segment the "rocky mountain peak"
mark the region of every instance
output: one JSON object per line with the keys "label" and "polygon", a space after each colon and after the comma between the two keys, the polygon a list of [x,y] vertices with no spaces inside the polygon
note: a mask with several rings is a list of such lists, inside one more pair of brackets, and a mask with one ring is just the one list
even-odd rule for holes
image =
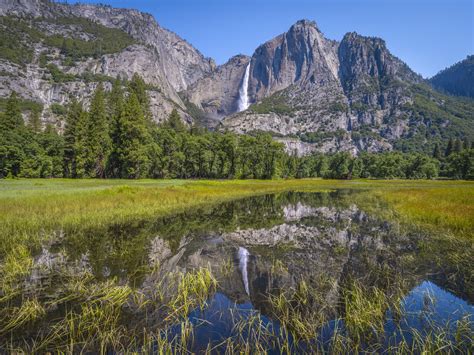
{"label": "rocky mountain peak", "polygon": [[301,19],[291,26],[289,32],[294,31],[302,30],[312,28],[310,29],[315,29],[318,31],[320,31],[315,21],[310,20],[306,19]]}
{"label": "rocky mountain peak", "polygon": [[243,64],[247,65],[250,60],[252,58],[248,56],[243,54],[239,54],[232,57],[224,64],[220,67],[234,64],[240,65]]}
{"label": "rocky mountain peak", "polygon": [[107,27],[117,28],[122,30],[141,43],[153,47],[161,58],[162,70],[167,80],[175,91],[181,91],[200,78],[211,72],[215,67],[213,62],[209,58],[205,58],[197,49],[174,33],[163,28],[158,24],[152,15],[133,9],[116,8],[106,5],[76,4],[72,5],[44,0],[0,0],[0,15],[24,16],[54,18],[61,17],[73,17],[86,18]]}
{"label": "rocky mountain peak", "polygon": [[301,20],[290,27],[289,31],[276,37],[257,48],[252,58],[251,78],[249,91],[253,102],[297,83],[305,85],[319,81],[333,80],[337,78],[337,56],[333,42],[326,39],[317,27],[315,21]]}
{"label": "rocky mountain peak", "polygon": [[341,65],[341,69],[340,73],[343,81],[352,80],[354,76],[367,76],[377,78],[392,77],[399,80],[420,82],[421,78],[410,69],[406,64],[396,57],[392,55],[387,48],[384,40],[377,37],[369,37],[363,36],[355,32],[349,32],[343,38],[338,49],[338,54]]}
{"label": "rocky mountain peak", "polygon": [[416,83],[421,82],[422,78],[415,73],[402,61],[390,53],[386,46],[385,40],[375,37],[369,37],[363,36],[355,32],[350,32],[345,35],[338,48],[338,54],[340,65],[339,73],[341,82],[347,97],[352,101],[360,101],[381,107],[386,107],[389,97],[398,97],[401,95],[388,94],[387,91],[397,91],[400,86],[407,83]]}
{"label": "rocky mountain peak", "polygon": [[[191,117],[185,113],[186,107],[178,94],[203,77],[214,71],[216,67],[213,60],[205,57],[190,44],[174,33],[165,29],[158,24],[152,15],[133,9],[116,8],[106,5],[80,4],[70,4],[44,0],[0,0],[0,16],[5,16],[4,23],[20,24],[12,30],[30,56],[20,55],[21,60],[27,60],[28,67],[17,67],[18,64],[0,60],[0,72],[14,73],[4,79],[0,74],[0,82],[5,81],[7,85],[0,85],[0,96],[6,96],[13,90],[17,91],[23,98],[40,103],[44,107],[43,120],[54,120],[54,115],[49,112],[51,105],[66,105],[72,93],[87,103],[91,93],[97,83],[84,82],[82,75],[87,75],[109,80],[118,76],[124,79],[131,79],[134,73],[139,73],[150,87],[151,109],[156,120],[160,121],[167,117],[172,109],[177,106],[181,108],[182,117],[189,121]],[[90,47],[97,38],[107,32],[107,28],[117,30],[128,37],[126,44],[99,56],[91,54],[76,56],[72,59],[63,53],[60,42],[52,44],[51,38],[61,36],[68,40],[81,41],[82,46]],[[50,65],[54,65],[57,72],[65,78],[48,79]],[[41,33],[39,38],[31,37],[21,26],[28,26]],[[91,33],[89,29],[98,27],[98,31]],[[109,44],[114,40],[101,38]],[[9,79],[13,74],[17,80]],[[40,58],[47,63],[40,64]],[[24,71],[23,75],[16,74]]]}

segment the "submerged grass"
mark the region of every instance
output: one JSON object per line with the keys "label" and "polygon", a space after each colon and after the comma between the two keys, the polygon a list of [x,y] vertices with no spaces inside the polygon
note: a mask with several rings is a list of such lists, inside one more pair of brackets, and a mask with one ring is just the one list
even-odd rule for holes
{"label": "submerged grass", "polygon": [[76,231],[80,229],[94,228],[115,223],[134,220],[143,220],[171,214],[201,205],[215,203],[253,195],[291,191],[317,191],[335,189],[363,189],[367,191],[360,196],[361,202],[367,201],[372,208],[378,209],[379,203],[374,204],[374,200],[384,200],[399,217],[407,221],[425,226],[442,229],[468,237],[472,237],[474,228],[474,183],[454,181],[407,181],[403,180],[383,181],[358,180],[352,181],[342,181],[313,179],[262,181],[203,181],[167,180],[75,180],[60,179],[56,180],[0,180],[0,238],[2,242],[0,249],[0,257],[11,251],[14,245],[38,246],[38,240],[50,237],[54,230]]}
{"label": "submerged grass", "polygon": [[[359,189],[362,193],[350,196],[351,202],[385,218],[437,232],[437,237],[429,241],[421,250],[431,262],[452,268],[463,265],[462,270],[468,270],[473,253],[460,239],[470,241],[474,236],[474,183],[446,181],[336,181],[312,179],[306,180],[251,181],[95,180],[24,180],[0,181],[0,314],[0,337],[39,321],[49,309],[66,309],[66,315],[51,326],[48,331],[23,349],[8,348],[13,351],[28,352],[62,351],[71,353],[98,349],[104,353],[111,349],[122,352],[160,348],[163,353],[186,352],[193,340],[193,325],[185,318],[192,309],[205,307],[209,295],[216,291],[218,284],[210,270],[202,269],[167,276],[167,282],[157,282],[156,297],[148,297],[115,279],[99,282],[88,271],[78,275],[62,275],[66,280],[63,293],[53,299],[41,300],[33,296],[23,298],[25,278],[32,272],[34,251],[46,242],[61,238],[62,233],[71,234],[124,222],[145,220],[175,213],[200,206],[253,195],[291,191],[325,191],[337,189]],[[383,290],[354,283],[342,290],[342,304],[329,304],[325,298],[329,290],[336,286],[333,280],[322,277],[318,284],[324,286],[318,291],[302,281],[294,288],[270,296],[268,301],[274,317],[280,324],[277,334],[264,323],[260,315],[254,315],[235,324],[235,329],[248,335],[227,340],[224,347],[227,352],[262,352],[272,347],[288,352],[295,351],[294,341],[308,343],[317,352],[345,353],[374,342],[380,346],[387,309],[399,313],[397,293],[389,299]],[[469,349],[469,339],[472,334],[472,321],[467,319],[457,325],[454,342],[445,329],[435,329],[429,334],[414,334],[412,341],[403,340],[393,349],[392,353],[455,351]],[[162,328],[158,330],[128,329],[122,313],[130,307],[141,310],[153,309],[162,312]],[[341,322],[345,327],[335,330],[328,344],[314,344],[314,336],[336,313],[335,307],[344,308]],[[276,275],[287,273],[284,265],[274,259],[271,270]],[[222,265],[223,275],[232,275],[234,267],[231,259]],[[466,285],[474,285],[474,273],[462,276]],[[168,325],[181,324],[179,336],[173,335]]]}
{"label": "submerged grass", "polygon": [[[414,187],[401,189],[396,188],[372,191],[372,196],[385,201],[390,209],[386,209],[382,212],[386,213],[391,211],[395,212],[397,217],[404,223],[411,223],[432,231],[438,231],[447,232],[458,236],[470,238],[474,238],[474,190],[473,186],[455,183],[448,187],[438,186],[419,188]],[[372,201],[366,200],[365,205],[368,205]],[[372,203],[372,209],[377,205]]]}

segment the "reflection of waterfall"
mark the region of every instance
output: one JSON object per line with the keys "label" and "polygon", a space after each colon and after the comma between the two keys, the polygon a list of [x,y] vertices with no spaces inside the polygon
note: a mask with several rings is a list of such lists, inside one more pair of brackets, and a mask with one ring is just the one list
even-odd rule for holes
{"label": "reflection of waterfall", "polygon": [[248,272],[247,268],[248,262],[249,252],[246,248],[240,247],[239,248],[238,254],[239,260],[239,268],[242,274],[243,281],[246,293],[249,295],[249,293]]}
{"label": "reflection of waterfall", "polygon": [[242,83],[242,84],[239,90],[238,111],[242,111],[246,110],[249,106],[248,92],[248,88],[250,72],[250,63],[249,63],[246,68],[246,69]]}

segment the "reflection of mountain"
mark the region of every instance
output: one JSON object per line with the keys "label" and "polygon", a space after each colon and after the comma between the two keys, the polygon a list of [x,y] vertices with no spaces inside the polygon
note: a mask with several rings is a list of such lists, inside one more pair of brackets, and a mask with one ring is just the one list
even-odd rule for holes
{"label": "reflection of mountain", "polygon": [[[356,206],[343,190],[336,193],[290,193],[249,198],[153,221],[114,226],[106,230],[67,236],[59,247],[60,252],[55,253],[46,248],[36,259],[36,270],[44,269],[44,262],[56,264],[69,269],[71,273],[80,272],[81,268],[89,270],[99,279],[115,277],[138,286],[145,296],[153,297],[157,289],[173,292],[161,283],[165,274],[178,271],[182,272],[202,267],[210,267],[219,283],[218,291],[234,302],[241,304],[249,301],[264,314],[272,313],[266,301],[268,295],[294,288],[303,280],[324,296],[331,312],[335,312],[341,296],[341,288],[356,279],[369,286],[375,285],[389,293],[399,277],[409,286],[414,286],[424,280],[430,280],[470,300],[473,294],[458,275],[455,279],[438,277],[447,273],[424,256],[420,256],[418,244],[422,236],[402,233],[387,223],[368,216]],[[238,257],[239,247],[249,250],[245,276]],[[47,272],[37,273],[37,279],[47,279],[54,268]],[[244,285],[248,278],[248,294]],[[161,319],[157,313],[155,320]]]}
{"label": "reflection of mountain", "polygon": [[[354,205],[344,208],[334,207],[318,207],[302,203],[282,205],[284,219],[281,223],[268,228],[249,228],[209,235],[199,235],[185,238],[176,252],[172,253],[170,248],[157,237],[153,241],[148,259],[161,264],[161,272],[210,267],[219,282],[219,291],[237,303],[250,299],[255,307],[259,308],[264,314],[268,313],[266,299],[269,294],[296,287],[300,281],[305,280],[314,288],[325,287],[327,301],[335,309],[339,299],[339,290],[340,284],[351,278],[363,278],[372,283],[380,282],[379,278],[389,269],[393,269],[393,278],[403,273],[407,278],[409,270],[402,269],[402,259],[412,255],[415,248],[414,242],[407,237],[397,235],[388,225],[372,220]],[[237,258],[239,247],[246,247],[250,253],[248,264],[249,296],[247,295],[239,262]],[[149,275],[143,285],[145,293],[147,288],[152,288],[157,276]],[[321,286],[317,282],[323,278],[330,281]],[[233,266],[230,271],[225,269],[229,261]],[[421,278],[415,276],[411,283],[413,284]]]}

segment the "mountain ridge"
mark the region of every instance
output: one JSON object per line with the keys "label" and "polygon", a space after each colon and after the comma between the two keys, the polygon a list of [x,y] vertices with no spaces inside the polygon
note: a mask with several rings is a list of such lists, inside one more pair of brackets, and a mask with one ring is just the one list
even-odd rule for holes
{"label": "mountain ridge", "polygon": [[[154,121],[163,122],[175,107],[187,123],[198,122],[212,129],[231,130],[239,133],[268,132],[298,154],[306,154],[315,150],[324,152],[349,151],[353,154],[399,149],[403,150],[432,149],[434,144],[454,137],[474,139],[474,125],[469,103],[460,103],[433,91],[425,80],[389,51],[383,39],[349,32],[339,41],[327,39],[314,21],[300,20],[283,33],[258,46],[252,56],[236,55],[218,67],[189,43],[174,33],[161,27],[151,15],[132,9],[117,9],[109,6],[82,4],[71,5],[42,0],[0,0],[0,19],[7,21],[8,16],[18,17],[23,27],[16,30],[20,40],[32,54],[30,63],[17,63],[0,58],[0,97],[5,97],[14,89],[25,99],[44,104],[43,118],[60,126],[62,118],[55,113],[57,105],[66,105],[71,95],[78,97],[86,103],[100,80],[110,89],[111,79],[118,76],[127,81],[136,72],[146,79]],[[124,46],[104,51],[102,34],[108,29],[115,29],[130,36],[132,43],[124,37]],[[251,107],[238,113],[246,66],[250,66],[246,90]],[[82,57],[75,55],[77,45],[87,47],[98,46],[99,51]],[[39,29],[42,35],[32,41],[25,33]],[[0,22],[1,31],[8,33],[9,26]],[[63,44],[58,42],[59,33],[63,36]]]}
{"label": "mountain ridge", "polygon": [[466,58],[439,72],[436,75],[429,79],[429,82],[437,89],[452,95],[474,98],[474,55],[468,55]]}

